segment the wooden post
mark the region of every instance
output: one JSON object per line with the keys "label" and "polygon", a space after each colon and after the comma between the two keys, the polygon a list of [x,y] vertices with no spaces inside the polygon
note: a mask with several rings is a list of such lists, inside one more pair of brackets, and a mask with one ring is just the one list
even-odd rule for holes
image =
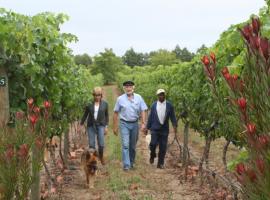
{"label": "wooden post", "polygon": [[67,168],[68,166],[68,162],[69,148],[69,130],[67,130],[66,132],[65,130],[64,137],[64,162]]}
{"label": "wooden post", "polygon": [[189,154],[188,143],[189,127],[189,123],[188,120],[185,124],[184,129],[184,139],[183,144],[184,142],[183,147],[183,165],[185,168],[185,180],[187,180],[187,176],[189,163]]}
{"label": "wooden post", "polygon": [[0,66],[0,126],[6,125],[9,119],[9,96],[8,83],[8,79],[7,72],[5,68]]}

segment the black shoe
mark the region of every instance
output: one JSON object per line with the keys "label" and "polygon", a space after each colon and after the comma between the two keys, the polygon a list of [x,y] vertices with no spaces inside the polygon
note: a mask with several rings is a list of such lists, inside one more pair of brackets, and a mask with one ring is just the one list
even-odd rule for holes
{"label": "black shoe", "polygon": [[130,169],[134,168],[134,165],[131,161],[130,165]]}
{"label": "black shoe", "polygon": [[157,168],[162,169],[164,169],[165,168],[163,164],[159,164],[158,163]]}
{"label": "black shoe", "polygon": [[154,163],[154,157],[150,157],[149,161],[151,165],[152,164]]}
{"label": "black shoe", "polygon": [[130,168],[130,170],[136,170],[136,168],[133,164]]}

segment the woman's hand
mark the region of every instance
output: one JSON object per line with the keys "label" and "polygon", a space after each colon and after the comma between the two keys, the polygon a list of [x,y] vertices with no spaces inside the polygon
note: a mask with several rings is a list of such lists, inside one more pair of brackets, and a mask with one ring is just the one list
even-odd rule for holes
{"label": "woman's hand", "polygon": [[107,135],[108,133],[108,127],[106,126],[104,131],[104,135]]}

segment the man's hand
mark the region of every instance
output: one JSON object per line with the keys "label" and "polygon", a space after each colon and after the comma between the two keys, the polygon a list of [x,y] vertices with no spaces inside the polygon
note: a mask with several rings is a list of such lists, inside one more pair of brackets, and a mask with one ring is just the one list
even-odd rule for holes
{"label": "man's hand", "polygon": [[118,134],[118,128],[116,127],[114,127],[113,130],[114,135],[117,136]]}
{"label": "man's hand", "polygon": [[118,119],[118,112],[114,112],[113,119],[113,131],[114,135],[116,135],[117,137],[118,133],[118,125],[117,127]]}
{"label": "man's hand", "polygon": [[146,128],[145,124],[143,122],[141,125],[141,131],[144,132]]}

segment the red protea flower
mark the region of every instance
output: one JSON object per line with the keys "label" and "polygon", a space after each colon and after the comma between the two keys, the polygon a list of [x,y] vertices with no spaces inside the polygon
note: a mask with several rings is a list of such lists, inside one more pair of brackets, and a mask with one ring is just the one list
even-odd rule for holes
{"label": "red protea flower", "polygon": [[234,74],[233,76],[232,74],[232,79],[235,81],[239,80],[238,79],[238,75]]}
{"label": "red protea flower", "polygon": [[269,136],[265,135],[260,135],[258,138],[258,140],[262,147],[263,147],[269,144]]}
{"label": "red protea flower", "polygon": [[31,108],[33,106],[34,100],[33,98],[29,98],[28,100],[27,98],[27,105]]}
{"label": "red protea flower", "polygon": [[252,123],[248,123],[247,125],[247,129],[248,133],[250,133],[252,136],[256,131],[256,125]]}
{"label": "red protea flower", "polygon": [[247,41],[249,42],[250,38],[252,35],[252,28],[248,23],[247,25],[243,27],[240,31],[242,35],[246,40]]}
{"label": "red protea flower", "polygon": [[18,152],[18,156],[23,160],[27,157],[29,152],[29,148],[27,144],[22,144],[19,148]]}
{"label": "red protea flower", "polygon": [[44,101],[44,106],[47,110],[48,109],[51,107],[51,103],[48,101]]}
{"label": "red protea flower", "polygon": [[240,175],[244,174],[246,171],[245,165],[242,163],[238,163],[236,166],[236,172]]}
{"label": "red protea flower", "polygon": [[256,159],[256,165],[260,172],[263,173],[265,169],[265,165],[264,160],[261,159],[261,158],[257,158],[259,159]]}
{"label": "red protea flower", "polygon": [[269,57],[269,42],[267,38],[260,38],[260,48],[262,56],[265,58],[266,62],[268,61]]}
{"label": "red protea flower", "polygon": [[224,74],[224,77],[229,84],[230,79],[231,81],[231,76],[228,72],[227,74]]}
{"label": "red protea flower", "polygon": [[229,73],[228,67],[224,67],[221,72],[222,72],[223,76],[226,74],[230,74]]}
{"label": "red protea flower", "polygon": [[223,76],[227,82],[230,87],[233,87],[230,85],[232,85],[231,81],[232,77],[229,73],[229,71],[227,67],[224,67],[221,72]]}
{"label": "red protea flower", "polygon": [[17,112],[16,113],[16,119],[21,120],[24,118],[24,112],[20,111],[19,111]]}
{"label": "red protea flower", "polygon": [[205,66],[208,66],[210,64],[210,60],[209,60],[208,56],[204,55],[206,56],[203,56],[203,58],[201,60]]}
{"label": "red protea flower", "polygon": [[243,112],[244,110],[245,112],[246,108],[247,103],[245,98],[242,97],[237,100],[238,105]]}
{"label": "red protea flower", "polygon": [[40,112],[40,108],[36,106],[33,108],[34,113],[39,114]]}
{"label": "red protea flower", "polygon": [[259,18],[252,18],[252,27],[253,33],[257,36],[258,36],[260,29],[260,22]]}
{"label": "red protea flower", "polygon": [[216,62],[216,57],[214,53],[212,51],[210,54],[210,57],[215,64]]}
{"label": "red protea flower", "polygon": [[31,115],[29,118],[30,121],[33,126],[35,125],[38,120],[38,116],[36,115]]}

